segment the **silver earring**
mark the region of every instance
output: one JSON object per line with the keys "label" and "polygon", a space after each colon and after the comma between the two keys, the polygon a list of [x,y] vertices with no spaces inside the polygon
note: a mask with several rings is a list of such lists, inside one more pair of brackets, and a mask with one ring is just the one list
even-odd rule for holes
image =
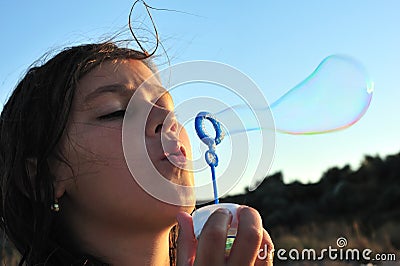
{"label": "silver earring", "polygon": [[58,204],[58,200],[57,197],[54,201],[54,202],[51,206],[51,210],[55,212],[58,212],[60,209],[59,202]]}

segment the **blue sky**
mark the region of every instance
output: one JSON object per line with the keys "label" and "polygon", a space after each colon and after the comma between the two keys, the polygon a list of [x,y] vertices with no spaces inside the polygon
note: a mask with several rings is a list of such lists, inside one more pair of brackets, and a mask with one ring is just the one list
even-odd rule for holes
{"label": "blue sky", "polygon": [[[365,116],[356,124],[349,129],[328,134],[307,136],[277,135],[275,157],[270,173],[282,171],[287,182],[298,179],[304,182],[317,181],[326,168],[348,164],[357,168],[365,154],[382,156],[400,152],[400,121],[399,88],[400,36],[398,28],[400,24],[400,1],[392,0],[374,1],[370,0],[298,1],[209,1],[154,1],[147,1],[151,6],[180,10],[194,15],[187,15],[174,12],[154,11],[153,15],[161,38],[173,63],[191,60],[209,60],[223,62],[240,70],[254,80],[262,90],[269,102],[273,102],[310,74],[323,58],[331,54],[342,53],[355,57],[364,64],[375,84],[375,90],[371,105]],[[108,35],[126,27],[128,14],[132,1],[81,1],[75,0],[59,2],[49,1],[0,1],[0,20],[1,38],[0,47],[2,62],[0,66],[0,101],[4,102],[8,94],[29,65],[47,51],[67,45],[96,40],[101,36]]]}

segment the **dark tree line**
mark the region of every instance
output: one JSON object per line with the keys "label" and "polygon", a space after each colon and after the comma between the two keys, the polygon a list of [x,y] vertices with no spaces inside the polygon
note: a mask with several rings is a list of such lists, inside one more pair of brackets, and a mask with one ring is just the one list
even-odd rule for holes
{"label": "dark tree line", "polygon": [[[400,224],[400,153],[382,159],[378,156],[366,156],[358,170],[352,170],[348,165],[342,168],[334,167],[325,172],[318,183],[304,184],[297,181],[289,184],[285,184],[281,173],[274,174],[265,179],[255,191],[245,193],[240,195],[224,198],[220,202],[232,202],[249,205],[260,211],[265,227],[273,232],[275,227],[284,227],[291,231],[297,227],[309,224],[319,224],[329,222],[350,224],[355,221],[360,225],[362,230],[367,234],[371,234],[384,224],[391,222]],[[400,249],[400,236],[392,236],[392,243],[395,248]]]}

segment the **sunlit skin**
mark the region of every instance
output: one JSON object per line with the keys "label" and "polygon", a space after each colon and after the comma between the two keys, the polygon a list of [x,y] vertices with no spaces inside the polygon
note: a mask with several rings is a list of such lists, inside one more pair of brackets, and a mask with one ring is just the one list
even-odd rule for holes
{"label": "sunlit skin", "polygon": [[[62,214],[73,235],[77,245],[86,252],[100,257],[105,261],[118,265],[146,265],[137,260],[149,259],[149,255],[157,251],[151,258],[153,265],[165,265],[168,259],[168,234],[171,228],[176,222],[175,217],[179,211],[191,212],[193,207],[180,207],[161,202],[143,191],[133,179],[125,161],[122,146],[122,132],[123,112],[136,88],[153,73],[144,63],[135,59],[115,63],[107,62],[96,68],[82,78],[78,85],[66,134],[63,139],[62,149],[74,172],[74,179],[69,168],[60,163],[54,170],[59,178],[56,187],[56,197],[60,198]],[[161,144],[160,130],[155,128],[165,120],[165,110],[173,110],[172,98],[165,96],[158,101],[148,119],[152,122],[147,124],[146,137],[150,143],[147,150],[137,150],[137,159],[147,160],[149,155],[156,168],[167,178],[177,180],[187,185],[193,185],[192,173],[180,169],[165,161],[160,161],[163,150]],[[190,155],[190,145],[186,134],[178,134],[176,144],[184,147]],[[146,95],[148,99],[154,99],[158,90],[148,90]],[[118,85],[112,89],[97,93],[100,87]],[[152,168],[149,173],[154,172]]]}
{"label": "sunlit skin", "polygon": [[[248,207],[242,207],[239,211],[239,222],[238,235],[228,261],[224,256],[226,231],[231,218],[229,213],[218,211],[208,220],[198,241],[194,238],[191,216],[194,206],[184,207],[163,202],[145,192],[136,182],[126,164],[122,143],[122,127],[124,112],[133,94],[143,81],[154,74],[147,66],[138,60],[120,60],[116,62],[106,61],[84,76],[78,84],[67,128],[60,144],[61,149],[70,166],[58,161],[52,163],[52,170],[57,178],[55,185],[55,197],[59,199],[61,210],[59,214],[78,249],[113,265],[169,265],[169,232],[178,220],[181,228],[178,243],[178,265],[224,265],[265,265],[265,261],[256,260],[258,249],[266,243],[272,248],[272,243],[267,233],[262,227],[261,219],[257,211]],[[167,115],[173,111],[174,106],[171,98],[162,88],[160,84],[152,83],[138,96],[142,101],[134,107],[134,119],[138,118],[137,137],[130,145],[134,145],[145,138],[146,149],[135,149],[134,159],[140,163],[150,159],[152,167],[143,172],[160,175],[175,184],[193,186],[193,173],[172,164],[167,158],[183,163],[182,156],[186,157],[189,162],[191,158],[191,149],[187,134],[173,119],[165,121]],[[151,110],[144,119],[141,113],[146,113],[150,104]],[[160,135],[164,135],[164,149]]]}

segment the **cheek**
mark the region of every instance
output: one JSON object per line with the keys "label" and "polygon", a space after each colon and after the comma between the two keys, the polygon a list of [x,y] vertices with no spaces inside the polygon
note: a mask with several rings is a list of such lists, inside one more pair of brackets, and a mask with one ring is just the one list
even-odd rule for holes
{"label": "cheek", "polygon": [[[126,164],[122,146],[121,130],[99,128],[92,130],[87,129],[70,133],[63,147],[69,166],[61,163],[55,170],[58,177],[64,179],[69,178],[67,189],[70,196],[71,206],[78,211],[86,212],[100,217],[107,216],[117,216],[121,213],[128,213],[132,208],[136,208],[135,202],[142,202],[147,198],[133,179]],[[101,210],[97,206],[102,206]]]}
{"label": "cheek", "polygon": [[79,160],[80,163],[89,163],[93,162],[100,163],[102,162],[123,164],[125,162],[124,160],[122,144],[122,133],[121,129],[117,129],[101,127],[94,127],[80,133],[74,135],[71,139],[70,147],[76,152],[76,156]]}
{"label": "cheek", "polygon": [[[52,164],[53,172],[58,179],[86,177],[94,173],[98,175],[104,175],[111,174],[108,172],[117,170],[122,172],[126,167],[126,165],[123,153],[121,133],[121,129],[104,128],[88,126],[78,128],[78,126],[74,127],[70,127],[68,135],[66,135],[61,139],[60,146],[61,152],[68,163],[68,165],[62,163]],[[111,170],[106,170],[108,166]]]}

